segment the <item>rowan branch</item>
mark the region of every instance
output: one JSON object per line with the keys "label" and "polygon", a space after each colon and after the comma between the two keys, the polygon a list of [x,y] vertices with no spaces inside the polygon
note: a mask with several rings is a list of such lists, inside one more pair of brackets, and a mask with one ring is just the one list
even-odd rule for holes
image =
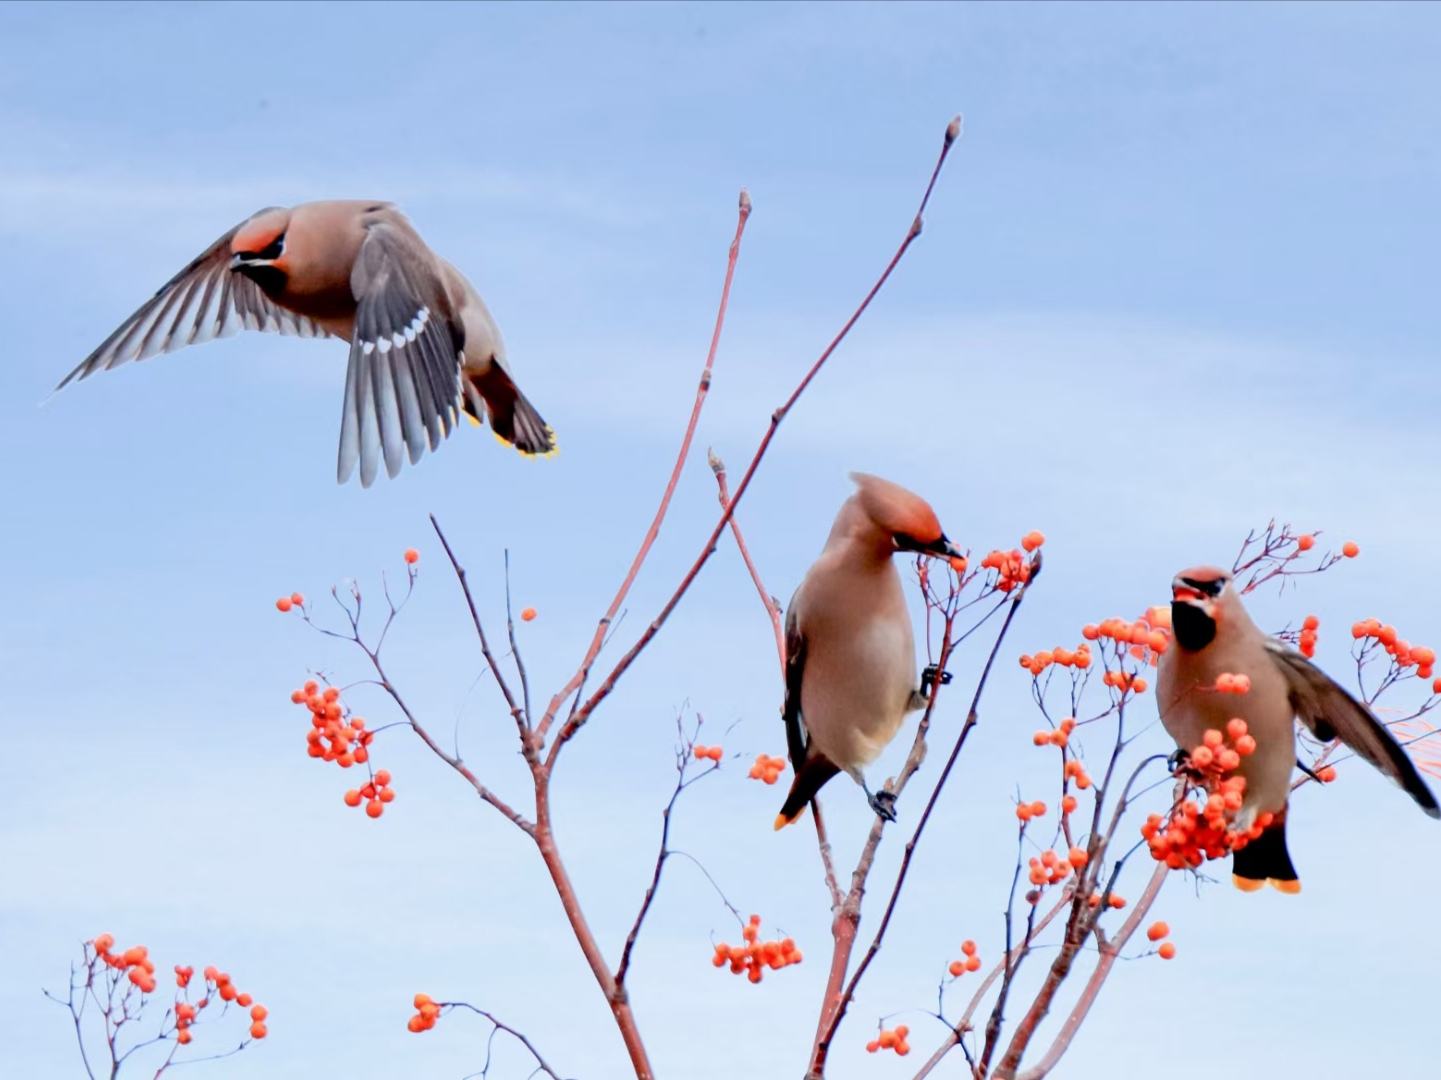
{"label": "rowan branch", "polygon": [[[948,125],[942,147],[917,211],[904,239],[879,277],[836,335],[810,367],[785,402],[773,412],[770,422],[730,501],[704,543],[698,556],[673,593],[639,638],[614,666],[591,695],[562,728],[547,760],[553,760],[560,747],[577,733],[597,706],[611,693],[617,682],[660,630],[678,605],[716,549],[719,538],[728,525],[747,490],[783,420],[874,300],[921,231],[923,215],[949,151],[960,131],[960,120],[958,116]],[[578,683],[584,672],[578,672],[572,683]]]}

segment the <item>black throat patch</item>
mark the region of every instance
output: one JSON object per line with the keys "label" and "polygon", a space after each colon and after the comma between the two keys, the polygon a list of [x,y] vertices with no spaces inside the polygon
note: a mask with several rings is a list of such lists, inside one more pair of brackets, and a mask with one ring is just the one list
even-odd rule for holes
{"label": "black throat patch", "polygon": [[1197,651],[1205,647],[1216,637],[1216,622],[1203,611],[1191,603],[1180,601],[1172,601],[1172,627],[1177,644],[1188,651]]}
{"label": "black throat patch", "polygon": [[272,265],[252,265],[242,264],[237,270],[254,282],[269,298],[274,299],[284,293],[287,285],[287,275],[284,271]]}

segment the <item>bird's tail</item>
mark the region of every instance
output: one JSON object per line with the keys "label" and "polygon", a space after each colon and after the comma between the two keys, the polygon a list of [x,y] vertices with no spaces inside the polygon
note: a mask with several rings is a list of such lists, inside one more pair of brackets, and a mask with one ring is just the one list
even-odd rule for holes
{"label": "bird's tail", "polygon": [[825,757],[815,754],[805,760],[797,770],[787,797],[775,821],[775,828],[779,830],[797,820],[805,808],[824,784],[839,773],[840,769]]}
{"label": "bird's tail", "polygon": [[1283,812],[1277,821],[1263,831],[1261,835],[1233,853],[1233,883],[1241,890],[1251,892],[1259,889],[1268,883],[1283,893],[1291,894],[1300,893],[1301,884],[1289,854],[1286,841],[1286,824]]}
{"label": "bird's tail", "polygon": [[463,408],[477,425],[488,415],[493,432],[498,439],[526,456],[551,456],[558,450],[553,430],[519,389],[493,364],[491,374],[483,380],[467,372],[463,373],[464,383]]}

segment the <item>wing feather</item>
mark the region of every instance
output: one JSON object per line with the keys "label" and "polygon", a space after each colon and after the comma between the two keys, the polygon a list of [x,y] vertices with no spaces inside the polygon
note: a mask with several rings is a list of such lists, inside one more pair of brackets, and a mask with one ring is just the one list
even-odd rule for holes
{"label": "wing feather", "polygon": [[1385,726],[1361,703],[1300,653],[1279,641],[1267,640],[1267,647],[1287,683],[1291,703],[1298,717],[1316,737],[1324,741],[1339,739],[1349,748],[1403,788],[1430,817],[1441,817],[1441,808],[1410,757]]}

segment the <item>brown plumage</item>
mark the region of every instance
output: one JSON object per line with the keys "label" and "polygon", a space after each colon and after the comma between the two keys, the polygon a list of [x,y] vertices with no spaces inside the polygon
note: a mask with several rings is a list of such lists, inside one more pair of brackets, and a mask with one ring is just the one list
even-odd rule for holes
{"label": "brown plumage", "polygon": [[796,819],[820,788],[841,770],[860,783],[877,813],[893,820],[889,793],[870,794],[862,771],[895,736],[907,712],[925,705],[924,689],[917,684],[913,633],[899,574],[891,557],[901,550],[947,556],[960,554],[944,534],[933,510],[923,499],[893,483],[867,474],[851,474],[858,490],[842,505],[822,553],[793,596],[786,617],[787,666],[783,716],[794,780],[775,824],[778,829]]}
{"label": "brown plumage", "polygon": [[[1432,817],[1441,817],[1441,808],[1406,752],[1369,710],[1296,650],[1264,634],[1249,617],[1226,570],[1203,566],[1181,571],[1173,581],[1172,621],[1175,640],[1159,662],[1157,696],[1162,724],[1183,751],[1201,744],[1207,729],[1224,730],[1230,717],[1244,718],[1257,745],[1254,753],[1242,759],[1238,773],[1246,779],[1244,801],[1234,826],[1248,829],[1262,812],[1276,815],[1272,827],[1233,856],[1233,879],[1247,892],[1267,882],[1288,893],[1301,888],[1285,842],[1286,811],[1296,756],[1294,718],[1298,717],[1319,740],[1339,740],[1398,784]],[[1250,680],[1250,690],[1242,695],[1221,694],[1210,689],[1222,673],[1245,674]]]}
{"label": "brown plumage", "polygon": [[262,210],[223,235],[164,286],[61,382],[57,389],[99,371],[247,329],[310,337],[336,336],[350,343],[337,472],[342,484],[359,465],[362,485],[372,483],[382,458],[393,477],[408,454],[412,463],[451,433],[462,410],[478,423],[488,417],[495,435],[526,455],[549,454],[556,448],[552,432],[512,380],[498,328],[475,289],[453,266],[432,252],[401,213],[388,203],[364,200],[335,200]]}

